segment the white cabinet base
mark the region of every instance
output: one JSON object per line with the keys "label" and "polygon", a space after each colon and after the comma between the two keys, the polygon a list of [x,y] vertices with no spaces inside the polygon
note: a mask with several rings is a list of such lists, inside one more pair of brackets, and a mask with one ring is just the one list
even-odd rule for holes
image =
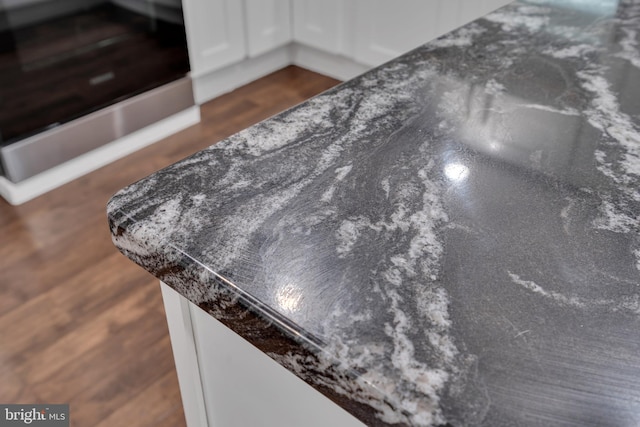
{"label": "white cabinet base", "polygon": [[290,47],[287,45],[268,52],[253,58],[249,58],[242,61],[205,74],[196,74],[192,73],[193,86],[195,102],[201,104],[214,98],[276,71],[291,64],[290,53]]}
{"label": "white cabinet base", "polygon": [[349,80],[369,70],[370,66],[364,65],[344,56],[329,53],[319,49],[294,42],[291,46],[291,63],[300,67],[341,80]]}
{"label": "white cabinet base", "polygon": [[190,427],[242,427],[251,426],[274,427],[364,427],[361,422],[250,344],[221,323],[187,300],[165,284],[161,283],[162,292],[187,424]]}
{"label": "white cabinet base", "polygon": [[200,105],[221,95],[285,67],[290,65],[294,65],[341,80],[347,80],[367,71],[370,67],[359,63],[346,57],[330,53],[308,46],[296,43],[291,43],[253,58],[246,59],[241,62],[201,75],[192,74],[195,102]]}

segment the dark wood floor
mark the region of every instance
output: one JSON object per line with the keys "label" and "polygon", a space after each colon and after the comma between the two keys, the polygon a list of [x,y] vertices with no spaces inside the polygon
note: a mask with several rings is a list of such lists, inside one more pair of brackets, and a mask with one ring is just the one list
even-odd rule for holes
{"label": "dark wood floor", "polygon": [[184,426],[184,418],[158,282],[150,275],[119,254],[111,243],[105,216],[105,205],[110,196],[120,188],[242,129],[335,85],[338,81],[295,67],[288,67],[202,106],[202,122],[21,206],[13,208],[0,198],[0,403],[70,403],[71,426]]}

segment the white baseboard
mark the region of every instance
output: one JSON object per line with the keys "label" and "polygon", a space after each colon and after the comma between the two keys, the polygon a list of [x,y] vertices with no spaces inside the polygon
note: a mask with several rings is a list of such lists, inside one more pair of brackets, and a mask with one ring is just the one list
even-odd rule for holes
{"label": "white baseboard", "polygon": [[90,172],[100,168],[114,161],[194,124],[200,122],[200,110],[198,106],[193,106],[119,139],[84,154],[39,174],[18,183],[14,183],[0,176],[0,195],[13,205],[19,205]]}
{"label": "white baseboard", "polygon": [[364,65],[343,56],[326,52],[303,44],[295,43],[290,43],[286,45],[253,58],[246,59],[239,63],[206,73],[198,74],[192,73],[191,77],[193,81],[194,97],[197,104],[201,104],[287,66],[294,65],[341,80],[348,80],[369,70],[370,66]]}
{"label": "white baseboard", "polygon": [[291,64],[344,81],[349,80],[367,71],[373,67],[365,65],[343,56],[326,52],[300,43],[293,43],[289,46],[291,51]]}
{"label": "white baseboard", "polygon": [[202,74],[191,73],[193,84],[194,97],[197,104],[201,104],[219,96],[283,68],[291,64],[291,55],[289,45],[286,45],[253,58],[246,59],[239,63],[228,66],[217,70]]}

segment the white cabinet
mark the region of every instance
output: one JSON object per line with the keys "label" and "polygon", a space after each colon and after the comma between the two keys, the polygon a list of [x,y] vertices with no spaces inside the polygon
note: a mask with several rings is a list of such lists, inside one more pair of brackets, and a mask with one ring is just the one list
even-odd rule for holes
{"label": "white cabinet", "polygon": [[192,73],[195,77],[240,61],[246,56],[242,3],[236,0],[184,0],[183,5]]}
{"label": "white cabinet", "polygon": [[340,55],[369,66],[376,66],[426,42],[508,3],[511,0],[242,0],[184,0],[184,10],[193,75],[198,76],[238,62],[248,57],[253,58],[294,41],[336,55]]}
{"label": "white cabinet", "polygon": [[291,0],[183,0],[183,7],[195,101],[200,104],[267,74],[289,65],[287,46],[291,40]]}
{"label": "white cabinet", "polygon": [[195,96],[199,104],[288,65],[293,64],[344,80],[352,77],[404,53],[489,12],[511,0],[183,0],[184,11]]}
{"label": "white cabinet", "polygon": [[295,41],[332,53],[339,54],[344,53],[344,21],[346,13],[346,2],[343,0],[293,0],[293,25],[294,33],[293,37]]}
{"label": "white cabinet", "polygon": [[356,4],[354,28],[355,29],[354,60],[367,65],[375,66],[392,59],[410,50],[510,2],[510,0],[355,0]]}
{"label": "white cabinet", "polygon": [[245,0],[246,29],[247,41],[247,52],[249,57],[254,57],[279,47],[285,45],[291,41],[291,0]]}
{"label": "white cabinet", "polygon": [[511,0],[477,0],[472,2],[461,0],[457,0],[453,2],[458,8],[458,14],[459,18],[456,26],[445,30],[443,34],[457,27],[465,24],[487,14],[496,9],[513,1]]}
{"label": "white cabinet", "polygon": [[161,283],[162,292],[187,425],[189,427],[240,427],[251,426],[274,427],[322,427],[329,426],[352,427],[365,427],[362,423],[351,415],[215,319],[187,300],[165,284]]}
{"label": "white cabinet", "polygon": [[[438,0],[357,0],[355,24],[355,60],[368,65],[377,65],[387,61],[437,36],[438,30]],[[443,0],[449,2],[452,0]]]}

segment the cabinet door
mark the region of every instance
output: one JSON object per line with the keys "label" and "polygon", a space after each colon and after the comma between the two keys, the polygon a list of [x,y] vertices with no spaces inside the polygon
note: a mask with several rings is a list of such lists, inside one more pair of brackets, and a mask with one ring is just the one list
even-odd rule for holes
{"label": "cabinet door", "polygon": [[[191,354],[180,355],[181,349],[173,353],[183,357],[175,357],[187,418],[194,420],[196,426],[221,427],[239,427],[252,426],[275,427],[325,427],[329,426],[352,427],[366,427],[360,421],[249,343],[198,307],[190,303],[167,286],[163,284],[163,295],[171,333],[172,347],[183,346],[192,348]],[[176,310],[171,309],[176,298],[188,304],[187,313],[183,312],[181,318],[175,315]],[[184,318],[190,319],[190,325],[179,330]],[[199,388],[202,392],[194,400],[192,391]],[[202,423],[202,419],[208,419],[208,423]],[[191,414],[186,411],[193,408]]]}
{"label": "cabinet door", "polygon": [[435,37],[437,33],[437,0],[357,0],[355,30],[355,59],[359,62],[374,66],[389,60]]}
{"label": "cabinet door", "polygon": [[246,55],[245,46],[242,3],[236,0],[184,0],[183,4],[192,74],[198,76],[242,60]]}
{"label": "cabinet door", "polygon": [[247,43],[248,56],[253,57],[286,44],[291,41],[291,21],[290,16],[291,4],[291,0],[245,0]]}
{"label": "cabinet door", "polygon": [[343,22],[345,13],[344,10],[345,5],[343,0],[293,0],[293,17],[294,39],[299,42],[336,54],[343,54]]}
{"label": "cabinet door", "polygon": [[375,66],[398,56],[487,13],[494,9],[510,2],[510,0],[356,0],[355,31],[355,59],[364,64]]}
{"label": "cabinet door", "polygon": [[440,6],[444,13],[442,22],[448,25],[450,28],[443,32],[443,34],[489,13],[494,10],[511,2],[513,0],[477,0],[473,1],[467,0],[457,0],[449,2],[445,0],[440,0],[441,6]]}

